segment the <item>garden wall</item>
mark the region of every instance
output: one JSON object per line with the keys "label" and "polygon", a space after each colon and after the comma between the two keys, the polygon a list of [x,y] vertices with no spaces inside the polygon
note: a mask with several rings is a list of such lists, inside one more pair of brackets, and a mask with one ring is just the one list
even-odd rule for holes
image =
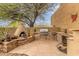
{"label": "garden wall", "polygon": [[0,54],[1,52],[6,53],[12,50],[17,47],[25,44],[30,42],[34,40],[32,36],[28,37],[27,39],[25,38],[20,38],[12,40],[8,42],[4,42],[1,44],[0,45]]}

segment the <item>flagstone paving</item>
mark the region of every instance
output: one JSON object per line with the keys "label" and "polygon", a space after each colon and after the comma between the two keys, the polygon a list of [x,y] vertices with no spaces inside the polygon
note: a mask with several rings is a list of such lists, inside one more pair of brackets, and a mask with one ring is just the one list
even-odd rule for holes
{"label": "flagstone paving", "polygon": [[40,40],[36,40],[30,43],[20,46],[9,52],[9,53],[13,53],[24,54],[31,56],[64,56],[67,55],[63,53],[57,49],[56,44],[57,46],[57,41],[56,41],[52,39],[46,39],[48,40],[44,39],[38,39]]}

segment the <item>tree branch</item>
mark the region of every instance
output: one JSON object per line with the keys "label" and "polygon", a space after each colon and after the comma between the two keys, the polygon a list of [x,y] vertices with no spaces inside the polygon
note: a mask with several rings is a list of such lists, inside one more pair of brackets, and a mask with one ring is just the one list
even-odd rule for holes
{"label": "tree branch", "polygon": [[33,21],[29,20],[31,19],[26,16],[23,17],[27,18],[27,21],[28,19],[31,23]]}
{"label": "tree branch", "polygon": [[33,24],[34,24],[38,15],[38,8],[37,7],[39,6],[35,5],[34,4],[35,10],[34,15],[34,19]]}
{"label": "tree branch", "polygon": [[30,23],[29,22],[25,20],[26,21],[20,20],[19,21],[26,23],[29,27],[30,25]]}

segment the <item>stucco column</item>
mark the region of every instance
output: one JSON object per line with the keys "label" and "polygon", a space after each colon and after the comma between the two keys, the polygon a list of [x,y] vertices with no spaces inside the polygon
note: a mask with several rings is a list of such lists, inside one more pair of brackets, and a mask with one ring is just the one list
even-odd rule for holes
{"label": "stucco column", "polygon": [[73,35],[72,40],[68,40],[68,47],[67,45],[68,50],[68,54],[67,55],[71,56],[69,55],[74,56],[79,56],[79,32],[77,31],[73,31]]}

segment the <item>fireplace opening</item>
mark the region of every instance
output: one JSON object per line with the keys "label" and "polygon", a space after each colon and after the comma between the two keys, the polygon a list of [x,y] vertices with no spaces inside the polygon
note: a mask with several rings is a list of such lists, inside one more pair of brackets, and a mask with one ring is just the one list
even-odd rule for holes
{"label": "fireplace opening", "polygon": [[26,38],[27,36],[25,32],[21,32],[19,36],[22,37]]}

